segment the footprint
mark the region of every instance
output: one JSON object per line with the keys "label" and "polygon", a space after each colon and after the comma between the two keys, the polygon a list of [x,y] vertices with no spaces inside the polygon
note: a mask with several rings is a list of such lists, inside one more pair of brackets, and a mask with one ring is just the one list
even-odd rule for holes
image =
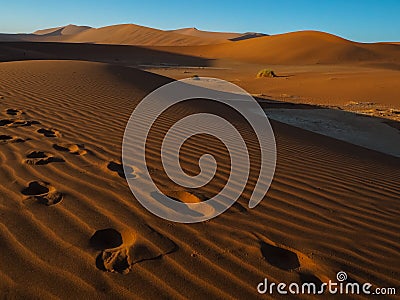
{"label": "footprint", "polygon": [[27,141],[23,139],[15,136],[5,135],[0,135],[0,144],[11,143],[21,143]]}
{"label": "footprint", "polygon": [[38,129],[37,132],[44,135],[46,137],[59,137],[62,135],[57,130],[41,128],[42,129]]}
{"label": "footprint", "polygon": [[109,170],[118,174],[120,177],[126,179],[124,178],[131,179],[136,178],[136,175],[134,174],[134,170],[132,167],[126,166],[125,167],[126,170],[128,174],[127,173],[127,178],[124,170],[124,168],[122,164],[111,161],[111,162],[108,163],[107,168]]}
{"label": "footprint", "polygon": [[92,236],[90,240],[90,244],[94,249],[101,250],[109,248],[114,248],[122,245],[123,241],[122,236],[120,232],[112,228],[106,228],[108,229],[104,229],[96,231],[94,235]]}
{"label": "footprint", "polygon": [[96,259],[96,266],[101,270],[111,272],[115,272],[124,274],[128,273],[133,262],[130,252],[130,247],[134,245],[135,240],[134,235],[125,232],[125,240],[123,239],[123,235],[118,231],[112,228],[106,228],[108,229],[97,230],[90,239],[90,246],[95,249],[101,251]]}
{"label": "footprint", "polygon": [[166,195],[176,201],[183,203],[199,203],[204,201],[207,200],[206,198],[201,195],[196,195],[196,194],[185,191],[177,191],[169,190],[171,191],[166,191]]}
{"label": "footprint", "polygon": [[169,254],[177,250],[177,245],[148,226],[141,226],[141,234],[147,238],[143,239],[130,229],[118,230],[111,228],[102,229],[95,232],[90,239],[89,244],[93,249],[101,251],[96,258],[96,264],[97,268],[103,271],[125,274],[129,273],[135,264],[147,260],[152,260],[157,259],[166,254]]}
{"label": "footprint", "polygon": [[0,119],[0,124],[1,128],[2,126],[6,126],[13,123],[13,120],[5,119],[1,120]]}
{"label": "footprint", "polygon": [[37,124],[39,124],[41,123],[37,121],[21,120],[3,119],[4,120],[0,120],[0,127],[6,126],[9,127],[16,127],[25,126],[29,126]]}
{"label": "footprint", "polygon": [[55,149],[58,151],[69,152],[70,154],[79,155],[83,155],[87,154],[88,151],[85,149],[84,145],[74,144],[54,144],[53,147]]}
{"label": "footprint", "polygon": [[303,283],[314,283],[318,289],[319,290],[323,283],[318,277],[311,273],[307,273],[299,272],[300,281]]}
{"label": "footprint", "polygon": [[33,181],[29,183],[28,187],[24,188],[21,192],[23,195],[28,196],[28,199],[35,199],[38,203],[47,205],[48,206],[54,205],[62,201],[63,197],[62,193],[57,192],[55,188],[46,182],[38,181]]}
{"label": "footprint", "polygon": [[244,213],[245,212],[247,212],[247,209],[242,205],[236,201],[232,206],[232,208],[231,206],[232,211]]}
{"label": "footprint", "polygon": [[42,124],[38,121],[24,120],[14,120],[12,124],[8,125],[10,127],[27,127],[29,126]]}
{"label": "footprint", "polygon": [[[164,195],[178,202],[186,204],[186,208],[181,209],[180,213],[189,215],[194,217],[198,217],[209,216],[215,213],[215,208],[208,204],[206,204],[203,206],[196,209],[192,209],[190,204],[206,202],[205,201],[209,199],[203,195],[183,190],[163,190]],[[154,192],[150,194],[154,197],[154,199],[158,201],[160,205],[164,205],[164,199],[159,192]],[[165,206],[166,209],[170,209],[167,204]]]}
{"label": "footprint", "polygon": [[30,165],[44,165],[55,162],[65,162],[64,159],[56,157],[51,153],[40,151],[33,151],[26,155],[27,160],[26,158],[25,162]]}
{"label": "footprint", "polygon": [[15,116],[19,115],[24,114],[23,111],[22,111],[18,109],[14,109],[10,108],[5,111],[6,113],[6,114]]}
{"label": "footprint", "polygon": [[272,265],[279,268],[283,270],[287,270],[287,271],[296,269],[300,267],[300,263],[297,254],[289,250],[276,246],[267,243],[263,241],[260,241],[260,246],[261,252],[265,260]]}
{"label": "footprint", "polygon": [[317,262],[312,258],[301,252],[283,245],[279,245],[265,237],[261,238],[255,233],[252,234],[258,239],[260,250],[263,257],[268,263],[282,270],[297,273],[297,274],[301,283],[314,283],[316,287],[320,287],[323,282],[327,282],[333,277],[331,270],[325,266]]}

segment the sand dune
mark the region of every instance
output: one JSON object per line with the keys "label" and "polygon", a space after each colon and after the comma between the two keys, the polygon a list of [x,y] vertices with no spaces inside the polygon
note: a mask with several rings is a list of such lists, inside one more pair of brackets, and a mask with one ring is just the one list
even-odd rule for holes
{"label": "sand dune", "polygon": [[133,24],[122,24],[96,28],[91,28],[87,26],[70,25],[36,31],[32,34],[0,34],[0,41],[62,42],[67,43],[78,43],[128,45],[162,47],[162,51],[178,53],[196,56],[206,56],[213,59],[231,59],[253,63],[284,64],[338,64],[361,63],[396,65],[400,65],[399,56],[400,48],[397,43],[359,43],[347,40],[328,33],[315,31],[305,31],[293,32],[268,36],[258,33],[238,33],[202,31],[195,28],[187,28],[165,31]]}
{"label": "sand dune", "polygon": [[359,43],[350,41],[331,34],[315,31],[299,31],[239,41],[232,43],[195,47],[175,48],[166,48],[166,50],[194,55],[199,55],[206,53],[209,58],[227,59],[231,59],[254,63],[277,64],[342,64],[368,62],[375,62],[384,61],[393,64],[400,64],[399,59],[400,47],[397,45],[391,45],[379,43]]}
{"label": "sand dune", "polygon": [[[305,280],[317,282],[333,279],[339,270],[345,270],[353,281],[370,282],[375,286],[399,286],[398,231],[400,163],[396,158],[277,122],[272,123],[276,136],[279,153],[275,178],[268,194],[258,208],[251,210],[246,206],[256,177],[251,177],[241,199],[223,215],[208,222],[189,226],[165,221],[148,213],[133,197],[121,172],[121,143],[126,123],[134,107],[143,96],[171,79],[135,69],[99,63],[71,61],[27,61],[1,63],[0,120],[0,204],[1,210],[0,229],[2,253],[0,264],[0,289],[5,297],[78,298],[116,298],[127,297],[160,298],[248,298],[257,296],[256,285],[265,277],[274,282],[301,282]],[[183,201],[190,198],[191,191],[177,190],[174,184],[165,179],[157,153],[162,133],[174,119],[205,109],[206,102],[199,101],[167,113],[149,140],[150,167],[163,189]],[[198,156],[211,148],[220,164],[220,176],[200,191],[206,199],[218,191],[226,178],[229,167],[223,147],[213,139],[203,137],[202,143],[193,139],[182,149],[184,158],[183,167],[192,172],[197,172]],[[247,126],[236,119],[238,128],[243,130]],[[130,176],[140,176],[134,165]]]}
{"label": "sand dune", "polygon": [[[241,40],[233,43],[229,42],[208,45],[213,39],[203,38],[176,33],[163,31],[129,24],[130,25],[118,25],[94,29],[88,29],[76,34],[61,36],[55,36],[56,41],[80,43],[125,44],[129,45],[150,46],[149,48],[154,50],[196,57],[204,57],[210,59],[228,59],[245,62],[261,64],[294,65],[327,64],[341,65],[346,64],[360,64],[379,67],[397,69],[400,64],[400,45],[377,43],[356,43],[327,33],[314,31],[305,31]],[[49,36],[47,42],[52,40]],[[63,55],[58,55],[61,59]]]}
{"label": "sand dune", "polygon": [[168,32],[142,26],[131,24],[124,25],[116,25],[104,27],[96,29],[95,28],[87,30],[64,40],[68,42],[77,42],[111,44],[138,45],[197,45],[208,44],[211,42],[206,39],[202,39],[198,37],[192,37],[172,32]]}
{"label": "sand dune", "polygon": [[61,42],[84,43],[110,44],[129,45],[144,45],[163,46],[202,45],[212,44],[218,42],[226,42],[226,40],[216,41],[212,39],[189,35],[182,34],[171,31],[165,31],[137,25],[133,24],[123,24],[119,25],[115,25],[98,28],[92,28],[85,26],[68,25],[68,26],[39,30],[31,34],[0,34],[0,41],[24,41],[47,42]]}
{"label": "sand dune", "polygon": [[199,37],[204,38],[218,40],[216,41],[222,42],[225,40],[237,41],[247,39],[264,36],[267,34],[249,32],[247,33],[241,33],[221,32],[217,32],[198,30],[197,28],[191,27],[193,28],[185,28],[173,30],[170,31],[173,32],[178,33],[180,34]]}
{"label": "sand dune", "polygon": [[180,34],[199,37],[204,38],[220,40],[227,40],[241,36],[241,34],[239,33],[223,32],[215,32],[199,30],[197,28],[191,27],[193,28],[184,28],[173,30],[170,31],[173,32],[178,33]]}
{"label": "sand dune", "polygon": [[[251,48],[244,48],[243,53],[236,49],[233,54],[228,51],[239,45],[269,44],[268,40],[275,37],[264,37],[221,45],[173,47],[139,47],[135,46],[64,43],[4,42],[0,44],[0,61],[36,59],[72,59],[94,61],[144,68],[150,68],[154,72],[173,78],[184,78],[194,74],[225,79],[235,83],[254,94],[261,94],[269,98],[287,101],[342,106],[354,102],[376,103],[388,107],[376,107],[376,114],[398,108],[398,99],[400,95],[397,86],[400,78],[399,46],[382,44],[359,44],[321,33],[309,32],[293,34],[319,41],[326,39],[348,49],[366,47],[368,53],[373,53],[371,57],[360,57],[350,51],[344,60],[339,60],[338,52],[332,50],[326,42],[321,43],[322,50],[299,55],[298,47],[291,46],[283,47],[280,42],[272,47],[266,47],[265,53],[252,57]],[[257,79],[255,75],[261,68],[273,68],[279,77],[271,79]],[[338,61],[334,64],[317,64],[315,59],[323,57],[326,62]],[[278,40],[289,43],[291,34],[281,36]],[[273,57],[268,53],[276,50],[284,55]],[[312,47],[306,43],[302,48]],[[225,51],[216,53],[216,49]]]}
{"label": "sand dune", "polygon": [[68,25],[59,27],[58,27],[46,29],[38,30],[33,33],[33,34],[38,35],[55,36],[62,35],[72,35],[77,34],[84,31],[92,28],[93,27],[85,26],[79,26],[71,24]]}
{"label": "sand dune", "polygon": [[57,42],[62,42],[65,36],[70,35],[75,35],[86,30],[92,28],[88,26],[79,26],[71,24],[70,25],[51,28],[40,30],[35,31],[34,33],[24,34],[0,34],[0,41],[24,41],[47,42],[54,41]]}
{"label": "sand dune", "polygon": [[264,36],[264,34],[258,33],[238,33],[216,32],[201,31],[194,28],[188,28],[173,30],[161,30],[133,24],[125,24],[115,25],[98,28],[94,28],[87,26],[80,26],[69,24],[69,25],[39,30],[36,31],[31,34],[0,34],[0,41],[24,41],[47,42],[65,42],[88,43],[131,45],[173,46],[192,45],[203,45],[221,43],[241,40]]}
{"label": "sand dune", "polygon": [[207,58],[197,57],[176,53],[172,53],[138,46],[118,45],[100,45],[71,43],[17,42],[0,42],[0,61],[31,60],[61,59],[70,60],[81,60],[105,62],[130,66],[136,66],[146,64],[164,65],[166,66],[171,65],[180,66],[180,65],[201,67],[210,65],[211,61]]}

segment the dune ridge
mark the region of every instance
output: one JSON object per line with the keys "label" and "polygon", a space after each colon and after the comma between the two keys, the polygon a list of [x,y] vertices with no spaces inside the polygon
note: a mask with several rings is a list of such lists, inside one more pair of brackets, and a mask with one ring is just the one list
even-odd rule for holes
{"label": "dune ridge", "polygon": [[206,52],[209,58],[230,59],[254,63],[283,64],[344,64],[366,62],[386,61],[395,64],[399,64],[399,59],[400,47],[394,44],[370,43],[361,43],[350,41],[328,33],[316,31],[298,31],[238,41],[233,43],[229,43],[205,46],[180,48],[166,47],[167,51],[178,52],[193,55],[199,55]]}
{"label": "dune ridge", "polygon": [[161,30],[133,24],[120,24],[118,25],[112,25],[99,28],[93,28],[86,26],[81,26],[71,25],[35,31],[33,34],[0,34],[0,41],[23,41],[46,42],[92,43],[103,44],[133,45],[147,45],[168,46],[173,45],[177,46],[188,45],[202,45],[225,42],[228,41],[223,38],[216,40],[193,35],[181,34],[178,32]]}
{"label": "dune ridge", "polygon": [[61,35],[72,35],[77,34],[84,31],[93,28],[89,26],[79,26],[71,24],[68,25],[52,28],[34,31],[33,34],[38,35],[54,36]]}
{"label": "dune ridge", "polygon": [[[209,59],[230,60],[261,64],[294,65],[331,64],[339,65],[348,64],[359,64],[396,69],[400,64],[399,58],[400,46],[396,44],[378,43],[359,43],[347,40],[331,34],[315,31],[302,31],[242,40],[234,42],[210,43],[210,39],[181,34],[173,32],[167,32],[131,24],[127,25],[116,25],[97,29],[93,28],[85,30],[77,34],[61,36],[63,42],[70,43],[92,43],[145,46],[150,50]],[[54,40],[43,40],[49,42],[60,41],[60,36],[56,36]],[[6,41],[14,41],[13,35],[8,35],[11,40]],[[38,42],[37,35],[33,41]]]}
{"label": "dune ridge", "polygon": [[37,31],[33,34],[0,34],[0,41],[10,41],[53,42],[73,43],[146,46],[157,50],[199,57],[206,57],[210,59],[231,60],[253,63],[297,65],[324,64],[366,64],[380,66],[386,65],[398,69],[400,65],[399,57],[400,47],[397,43],[361,43],[348,40],[328,33],[310,30],[286,33],[267,36],[257,33],[234,33],[201,31],[195,28],[187,28],[166,31],[133,24],[121,24],[97,28],[92,28],[85,26],[70,25]]}
{"label": "dune ridge", "polygon": [[268,35],[267,34],[251,32],[242,33],[220,32],[208,31],[200,30],[194,27],[190,28],[184,28],[173,30],[170,31],[173,32],[178,33],[180,34],[199,37],[204,38],[218,40],[216,41],[222,42],[225,40],[235,41],[253,38],[264,36]]}

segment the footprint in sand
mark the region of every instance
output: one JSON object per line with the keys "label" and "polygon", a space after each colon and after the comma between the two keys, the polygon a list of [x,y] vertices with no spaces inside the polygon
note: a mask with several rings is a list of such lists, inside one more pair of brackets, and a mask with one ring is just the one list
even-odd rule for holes
{"label": "footprint in sand", "polygon": [[7,126],[13,123],[13,120],[5,119],[1,120],[0,121],[0,125],[1,127],[6,126]]}
{"label": "footprint in sand", "polygon": [[60,193],[52,186],[49,183],[40,181],[33,181],[29,183],[28,187],[25,188],[20,192],[24,195],[29,197],[26,199],[35,199],[38,203],[47,205],[48,206],[54,205],[62,201],[63,195]]}
{"label": "footprint in sand", "polygon": [[248,211],[245,207],[236,201],[232,206],[231,209],[232,211],[237,212],[244,213]]}
{"label": "footprint in sand", "polygon": [[329,272],[326,268],[315,263],[313,259],[302,253],[294,249],[290,249],[287,247],[279,245],[271,241],[264,241],[257,237],[260,245],[261,254],[266,261],[273,266],[285,271],[295,272],[299,275],[299,280],[303,283],[314,283],[319,288],[324,281],[325,283],[330,277],[325,275]]}
{"label": "footprint in sand", "polygon": [[318,277],[313,274],[309,273],[307,273],[299,272],[300,281],[303,283],[313,283],[318,287],[318,291],[319,290],[323,283]]}
{"label": "footprint in sand", "polygon": [[132,167],[126,166],[125,165],[126,173],[124,172],[124,168],[122,164],[111,161],[111,162],[108,163],[107,168],[109,170],[117,174],[122,178],[132,179],[136,178],[136,175],[134,174],[134,170]]}
{"label": "footprint in sand", "polygon": [[[208,198],[201,194],[191,192],[183,190],[163,190],[164,195],[170,198],[175,201],[182,203],[186,205],[185,211],[180,212],[187,214],[191,216],[198,217],[209,216],[215,213],[215,209],[210,205],[206,203],[203,207],[197,208],[195,210],[191,208],[190,204],[196,203],[200,203],[204,202],[208,200]],[[157,200],[162,206],[164,202],[162,196],[159,192],[150,193],[155,200]],[[167,205],[165,209],[170,209]]]}
{"label": "footprint in sand", "polygon": [[13,143],[21,143],[27,141],[24,139],[19,137],[7,135],[0,135],[0,144]]}
{"label": "footprint in sand", "polygon": [[[139,231],[140,235],[129,229],[117,230],[113,228],[102,229],[95,232],[90,239],[89,244],[91,248],[100,252],[96,258],[96,264],[97,268],[103,271],[126,274],[130,272],[133,266],[137,263],[148,260],[158,259],[164,255],[177,251],[177,245],[169,239],[159,233],[149,226],[143,225]],[[141,236],[145,237],[143,240]]]}
{"label": "footprint in sand", "polygon": [[260,246],[261,252],[265,260],[272,265],[279,268],[283,270],[287,270],[287,271],[296,269],[300,267],[300,263],[297,254],[289,250],[276,246],[267,243],[263,241],[260,241]]}
{"label": "footprint in sand", "polygon": [[8,125],[10,127],[26,127],[34,125],[37,125],[42,124],[38,121],[24,120],[14,120],[13,123]]}
{"label": "footprint in sand", "polygon": [[133,263],[130,248],[135,243],[135,238],[133,234],[125,233],[124,236],[118,231],[112,228],[106,228],[108,229],[97,230],[90,239],[90,246],[96,250],[102,250],[96,259],[96,265],[100,270],[119,273],[126,274],[130,271],[130,268]]}
{"label": "footprint in sand", "polygon": [[10,109],[6,109],[5,113],[9,115],[15,116],[20,115],[25,113],[22,110],[9,108]]}
{"label": "footprint in sand", "polygon": [[54,143],[53,148],[58,151],[67,152],[71,154],[78,155],[84,155],[88,153],[88,150],[85,149],[84,145],[80,144],[55,144]]}
{"label": "footprint in sand", "polygon": [[6,126],[9,127],[25,127],[39,124],[41,123],[37,121],[23,120],[18,120],[6,119],[2,119],[4,120],[0,120],[0,127]]}
{"label": "footprint in sand", "polygon": [[39,133],[45,136],[46,137],[60,137],[61,135],[59,131],[52,129],[41,128],[37,130],[37,133]]}
{"label": "footprint in sand", "polygon": [[41,151],[33,151],[26,155],[27,160],[26,158],[25,163],[26,163],[30,165],[44,165],[55,162],[65,162],[65,160],[61,158],[57,157],[55,157],[52,153]]}

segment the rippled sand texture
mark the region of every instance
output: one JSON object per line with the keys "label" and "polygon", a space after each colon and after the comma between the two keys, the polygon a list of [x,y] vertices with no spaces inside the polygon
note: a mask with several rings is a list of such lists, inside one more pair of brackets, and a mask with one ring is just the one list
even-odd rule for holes
{"label": "rippled sand texture", "polygon": [[[260,205],[250,211],[247,204],[254,178],[250,178],[248,185],[238,202],[221,216],[205,223],[186,225],[167,222],[152,215],[137,202],[128,188],[121,165],[121,143],[126,123],[137,102],[146,94],[171,79],[143,71],[100,63],[69,61],[28,61],[0,63],[0,244],[2,256],[0,263],[0,287],[2,295],[13,297],[70,298],[117,298],[121,297],[168,298],[243,298],[257,296],[256,285],[266,277],[273,282],[310,281],[319,282],[334,279],[338,271],[345,270],[353,281],[370,282],[375,286],[399,286],[399,255],[400,161],[396,158],[277,122],[272,122],[277,141],[278,155],[276,174],[270,190]],[[163,178],[160,161],[155,154],[150,160],[150,168],[164,191],[183,202],[210,196],[221,188],[229,166],[224,159],[219,160],[220,175],[201,195],[191,196],[192,191],[181,191]],[[184,166],[195,174],[199,155],[208,148],[213,149],[217,158],[224,155],[223,145],[211,139],[198,144],[192,140],[184,150]],[[149,142],[149,151],[156,151],[162,132],[172,119],[196,110],[197,106],[187,105],[165,115]],[[129,177],[138,176],[133,165]]]}

